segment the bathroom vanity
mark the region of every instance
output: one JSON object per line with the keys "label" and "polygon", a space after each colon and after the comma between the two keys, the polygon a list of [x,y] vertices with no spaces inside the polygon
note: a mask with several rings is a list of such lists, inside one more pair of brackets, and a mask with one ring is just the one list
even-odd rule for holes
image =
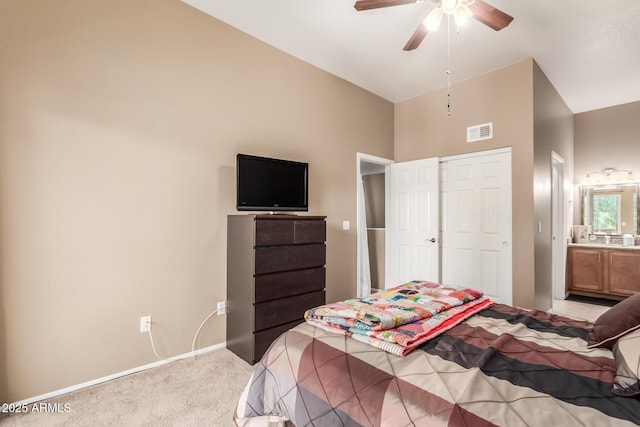
{"label": "bathroom vanity", "polygon": [[612,299],[623,299],[640,291],[640,246],[605,245],[591,244],[570,244],[568,248],[567,265],[567,291],[573,294]]}
{"label": "bathroom vanity", "polygon": [[579,191],[580,219],[578,228],[574,227],[574,243],[568,245],[567,262],[567,292],[574,294],[612,299],[623,299],[640,291],[640,185],[634,175],[629,170],[625,176],[616,178],[617,171],[613,169],[604,169],[601,174],[604,178],[604,182],[581,185]]}

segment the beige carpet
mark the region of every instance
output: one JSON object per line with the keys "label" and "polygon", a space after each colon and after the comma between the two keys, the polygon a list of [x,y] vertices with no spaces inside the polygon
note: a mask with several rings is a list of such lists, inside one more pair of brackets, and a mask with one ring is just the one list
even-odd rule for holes
{"label": "beige carpet", "polygon": [[239,396],[251,374],[252,367],[226,349],[219,349],[199,356],[181,360],[142,372],[134,374],[47,400],[46,403],[57,403],[62,412],[66,403],[71,410],[67,413],[40,413],[14,414],[0,418],[1,427],[14,426],[198,426],[235,426],[232,415]]}

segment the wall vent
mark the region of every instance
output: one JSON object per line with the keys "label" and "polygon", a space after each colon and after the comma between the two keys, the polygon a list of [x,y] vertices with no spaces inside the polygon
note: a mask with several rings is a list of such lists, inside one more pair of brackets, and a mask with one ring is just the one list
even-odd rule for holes
{"label": "wall vent", "polygon": [[475,142],[479,141],[493,138],[493,122],[467,127],[467,143]]}

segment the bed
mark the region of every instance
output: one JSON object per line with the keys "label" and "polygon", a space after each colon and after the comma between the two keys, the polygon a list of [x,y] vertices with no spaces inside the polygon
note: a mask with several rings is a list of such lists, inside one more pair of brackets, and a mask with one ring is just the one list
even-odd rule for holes
{"label": "bed", "polygon": [[618,304],[594,324],[540,311],[531,311],[500,304],[482,310],[421,343],[402,357],[350,336],[305,323],[292,328],[277,339],[260,361],[239,400],[234,417],[238,425],[256,425],[343,426],[627,426],[640,425],[640,391],[638,387],[638,356],[640,351],[640,293]]}

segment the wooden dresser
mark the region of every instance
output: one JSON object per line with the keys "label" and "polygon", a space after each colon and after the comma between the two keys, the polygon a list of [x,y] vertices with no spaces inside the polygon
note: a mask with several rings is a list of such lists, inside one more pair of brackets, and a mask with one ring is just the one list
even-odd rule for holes
{"label": "wooden dresser", "polygon": [[273,340],[283,332],[303,321],[303,314],[308,309],[325,303],[326,221],[324,216],[272,215],[228,215],[227,223],[227,348],[250,364],[258,362]]}

